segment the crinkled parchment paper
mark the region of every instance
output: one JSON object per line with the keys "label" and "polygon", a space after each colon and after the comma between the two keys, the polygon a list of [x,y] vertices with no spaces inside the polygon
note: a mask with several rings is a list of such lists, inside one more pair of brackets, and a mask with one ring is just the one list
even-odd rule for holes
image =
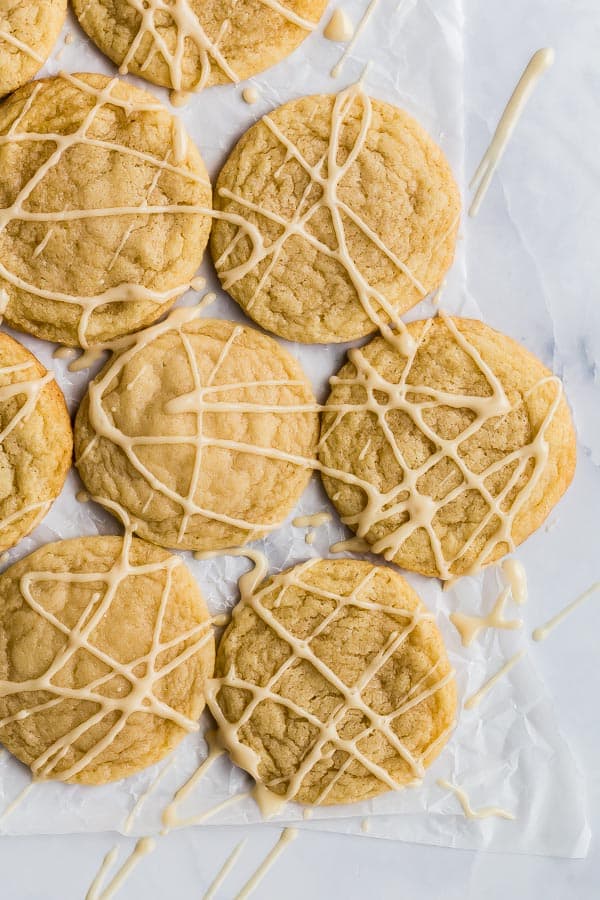
{"label": "crinkled parchment paper", "polygon": [[[301,809],[291,803],[275,821],[356,834],[366,829],[373,836],[448,846],[571,856],[585,855],[589,841],[584,786],[576,764],[556,722],[550,698],[527,655],[474,710],[462,710],[448,747],[428,772],[423,786],[348,807],[320,808],[305,822]],[[461,0],[403,0],[381,0],[337,82],[328,75],[341,50],[321,36],[323,24],[290,59],[252,81],[261,97],[253,107],[243,103],[240,86],[213,87],[178,111],[215,177],[236,139],[258,118],[275,105],[303,94],[338,90],[357,79],[368,62],[367,92],[403,107],[418,118],[448,154],[459,182],[463,185],[463,29]],[[0,833],[21,834],[123,830],[128,813],[169,759],[130,779],[98,789],[51,783],[37,784],[0,822]],[[463,649],[447,614],[456,608],[473,613],[489,610],[502,584],[497,569],[478,577],[463,579],[443,594],[439,581],[408,575],[428,606],[437,613],[456,671],[461,700],[470,695],[514,653],[528,646],[530,629],[502,633],[489,629],[469,648]],[[331,544],[349,535],[329,505],[316,475],[292,517],[270,537],[258,544],[275,572],[314,555],[327,555]],[[72,471],[62,495],[42,525],[10,554],[11,563],[47,541],[97,533],[117,533],[117,523],[92,503],[80,504],[74,496],[81,485]],[[192,734],[181,744],[160,783],[141,808],[132,828],[135,835],[159,831],[161,811],[206,754],[202,736]],[[237,577],[249,566],[246,560],[225,556],[201,563],[185,553],[185,560],[201,585],[213,613],[229,609],[237,600]],[[248,787],[248,777],[221,756],[178,812],[192,817]],[[75,40],[66,47],[61,39],[45,71],[113,71],[70,18],[66,30],[74,32]],[[319,398],[326,397],[327,379],[341,364],[346,348],[290,345],[312,379]],[[444,310],[478,316],[480,310],[467,291],[462,239],[441,299]],[[70,374],[63,361],[52,359],[54,346],[18,335],[55,373],[74,412],[90,373]],[[5,809],[30,781],[28,771],[5,753],[0,760],[0,810]],[[514,814],[514,822],[498,818],[466,819],[456,797],[436,784],[439,777],[465,787],[474,807],[499,806]],[[260,823],[260,815],[254,802],[246,797],[210,819],[221,824]],[[219,296],[207,313],[241,320],[238,308],[219,288],[208,261],[201,270]],[[311,547],[304,541],[306,530],[292,526],[293,516],[331,510],[332,521],[318,529]],[[409,317],[423,318],[436,312],[431,300],[422,302]],[[343,5],[356,22],[367,0],[351,0]],[[528,616],[526,608],[506,610],[509,617]],[[166,102],[168,94],[160,88],[150,88]],[[194,303],[198,297],[190,292],[181,302]]]}

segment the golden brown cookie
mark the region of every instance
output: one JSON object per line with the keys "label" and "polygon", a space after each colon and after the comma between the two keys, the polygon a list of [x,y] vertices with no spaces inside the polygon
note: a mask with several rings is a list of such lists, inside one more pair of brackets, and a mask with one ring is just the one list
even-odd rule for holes
{"label": "golden brown cookie", "polygon": [[211,191],[203,161],[176,118],[148,94],[123,81],[96,74],[65,75],[28,84],[0,104],[0,170],[4,173],[0,183],[0,286],[10,295],[5,320],[17,329],[72,346],[85,346],[113,339],[154,321],[186,290],[200,262],[210,229]]}
{"label": "golden brown cookie", "polygon": [[263,327],[283,337],[309,343],[345,341],[369,334],[411,307],[440,284],[453,258],[460,207],[459,193],[444,154],[414,119],[400,109],[368,97],[357,84],[336,96],[324,95],[305,97],[280,106],[247,131],[231,153],[218,178],[214,201],[217,209],[243,216],[254,229],[254,235],[242,235],[235,223],[217,220],[211,235],[211,250],[222,284],[249,315]]}
{"label": "golden brown cookie", "polygon": [[235,762],[247,769],[272,799],[319,805],[357,802],[418,781],[446,743],[453,724],[456,706],[455,682],[439,629],[415,592],[400,575],[390,569],[351,559],[312,560],[271,578],[253,593],[245,593],[218,648],[215,676],[207,685],[207,701],[219,725],[221,738]]}
{"label": "golden brown cookie", "polygon": [[74,0],[73,5],[82,26],[99,48],[120,67],[120,73],[131,72],[157,84],[183,91],[199,91],[205,86],[239,81],[264,70],[290,54],[314,29],[326,5],[326,0],[180,0],[176,3],[166,3],[161,0]]}
{"label": "golden brown cookie", "polygon": [[20,87],[36,74],[50,54],[65,20],[67,7],[67,0],[4,0],[0,6],[0,96],[10,93]]}
{"label": "golden brown cookie", "polygon": [[91,385],[76,418],[76,456],[79,472],[90,494],[115,500],[130,513],[137,534],[162,546],[209,551],[238,545],[261,537],[280,524],[297,502],[310,477],[318,435],[318,418],[311,388],[297,361],[272,339],[234,322],[191,318],[195,313],[190,308],[175,310],[170,319],[138,335],[133,345],[107,364]]}
{"label": "golden brown cookie", "polygon": [[472,572],[510,552],[540,526],[573,479],[576,455],[576,436],[560,381],[533,355],[509,338],[478,321],[444,316],[408,325],[415,346],[409,358],[380,338],[348,353],[349,360],[331,381],[331,391],[322,423],[320,454],[325,488],[344,521],[376,551],[404,568],[445,579]]}
{"label": "golden brown cookie", "polygon": [[27,349],[5,333],[0,333],[0,553],[12,547],[41,521],[60,492],[71,464],[73,438],[70,419],[63,396],[53,377]]}
{"label": "golden brown cookie", "polygon": [[160,760],[178,744],[189,730],[195,730],[204,704],[204,683],[214,667],[214,644],[210,618],[199,589],[181,560],[150,544],[130,537],[88,537],[48,544],[8,569],[0,578],[0,741],[39,778],[98,785],[128,776]]}

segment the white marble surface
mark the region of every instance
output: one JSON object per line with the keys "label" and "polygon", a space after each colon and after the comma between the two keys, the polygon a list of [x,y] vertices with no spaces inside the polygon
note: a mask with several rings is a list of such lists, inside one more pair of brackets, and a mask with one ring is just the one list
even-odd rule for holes
{"label": "white marble surface", "polygon": [[[600,167],[596,159],[600,124],[598,115],[600,11],[595,0],[505,0],[501,3],[464,0],[466,33],[467,171],[473,170],[516,79],[532,51],[543,45],[555,46],[558,60],[538,91],[516,133],[478,219],[463,226],[469,261],[469,287],[487,321],[523,341],[563,375],[581,438],[576,481],[559,509],[558,526],[547,536],[543,531],[529,541],[526,550],[532,594],[526,617],[535,626],[599,577],[595,513],[600,503],[600,428],[597,362],[600,358],[600,253],[597,249],[600,201],[596,188]],[[597,897],[600,869],[597,837],[586,860],[574,861],[440,849],[362,838],[304,832],[285,853],[254,896],[265,898],[381,897],[458,898],[588,898]],[[534,659],[555,697],[559,718],[587,774],[592,828],[600,826],[599,724],[596,710],[600,679],[595,655],[600,611],[594,599],[542,645],[533,649]],[[128,847],[130,842],[110,835],[0,839],[1,896],[13,900],[82,898],[104,854],[115,842]],[[238,829],[206,828],[169,835],[137,869],[120,895],[127,898],[200,897],[241,833]],[[268,827],[252,832],[239,863],[220,896],[232,898],[278,835]]]}

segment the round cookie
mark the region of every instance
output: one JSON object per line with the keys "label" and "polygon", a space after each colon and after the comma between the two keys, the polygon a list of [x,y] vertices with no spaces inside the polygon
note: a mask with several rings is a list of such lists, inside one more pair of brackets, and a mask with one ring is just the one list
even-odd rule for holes
{"label": "round cookie", "polygon": [[76,417],[75,436],[77,467],[89,493],[116,501],[130,513],[136,534],[161,545],[180,549],[209,550],[232,547],[260,538],[281,523],[297,502],[310,477],[318,436],[318,418],[311,388],[297,361],[272,339],[234,322],[194,318],[194,310],[180,308],[166,321],[137,336],[134,345],[109,362],[91,384]]}
{"label": "round cookie", "polygon": [[245,593],[218,647],[214,679],[207,684],[207,702],[219,725],[220,736],[235,762],[248,770],[260,785],[258,796],[266,806],[279,800],[322,805],[357,802],[418,781],[447,741],[456,711],[456,686],[440,632],[416,593],[399,574],[387,568],[351,559],[310,560],[267,581],[258,591]]}
{"label": "round cookie", "polygon": [[45,62],[50,54],[65,20],[67,7],[67,0],[7,0],[3,0],[0,10],[0,96],[11,93],[32,78]]}
{"label": "round cookie", "polygon": [[73,0],[73,7],[83,28],[102,51],[118,65],[121,73],[130,72],[157,84],[181,91],[198,91],[207,86],[243,80],[275,64],[293,51],[313,30],[326,6],[326,0],[199,0],[184,0],[169,4],[159,0]]}
{"label": "round cookie", "polygon": [[407,569],[445,579],[474,572],[511,551],[541,525],[572,480],[576,457],[576,436],[560,381],[536,358],[516,342],[478,321],[445,316],[409,324],[408,328],[416,346],[409,359],[380,337],[348,354],[349,360],[331,381],[331,391],[322,423],[320,454],[325,488],[345,523],[370,544],[373,551]]}
{"label": "round cookie", "polygon": [[189,730],[195,730],[204,705],[204,681],[213,673],[214,647],[210,616],[197,586],[181,559],[138,539],[107,536],[81,538],[47,544],[0,575],[0,742],[21,761],[30,766],[35,777],[84,784],[101,784],[128,776],[160,760],[178,744]]}
{"label": "round cookie", "polygon": [[73,439],[70,419],[62,393],[53,377],[27,349],[5,333],[0,333],[0,553],[12,547],[41,521],[60,492],[71,464]]}
{"label": "round cookie", "polygon": [[231,153],[218,178],[215,194],[216,209],[243,216],[257,232],[253,237],[239,234],[238,225],[217,219],[211,235],[211,250],[222,284],[246,312],[263,327],[287,339],[311,343],[346,341],[364,336],[392,322],[440,284],[453,258],[460,208],[459,192],[443,153],[414,119],[400,109],[368,97],[357,84],[339,94],[304,97],[279,107],[247,131]]}
{"label": "round cookie", "polygon": [[90,346],[130,332],[160,317],[187,288],[201,260],[210,228],[211,189],[202,159],[176,119],[150,95],[125,82],[97,74],[68,74],[28,84],[0,104],[0,170],[6,173],[0,184],[0,285],[10,296],[5,318],[14,328],[72,346]]}

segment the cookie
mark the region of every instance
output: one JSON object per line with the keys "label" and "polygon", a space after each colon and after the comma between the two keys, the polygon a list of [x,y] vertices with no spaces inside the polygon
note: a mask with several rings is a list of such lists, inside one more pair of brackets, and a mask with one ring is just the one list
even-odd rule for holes
{"label": "cookie", "polygon": [[10,93],[23,85],[40,69],[50,54],[65,20],[67,7],[67,0],[3,0],[0,10],[0,96]]}
{"label": "cookie", "polygon": [[63,396],[53,377],[27,349],[5,333],[0,333],[0,553],[12,547],[41,521],[60,492],[71,464],[73,439],[70,419]]}
{"label": "cookie", "polygon": [[322,805],[357,802],[419,781],[448,739],[456,709],[455,682],[439,629],[415,592],[400,575],[390,569],[351,559],[312,560],[270,579],[258,591],[245,593],[219,645],[214,678],[207,685],[207,702],[218,723],[221,739],[239,765],[248,770],[262,787],[258,796],[277,807],[277,800]]}
{"label": "cookie", "polygon": [[221,282],[248,315],[266,329],[290,340],[312,343],[349,341],[383,328],[439,285],[453,258],[460,207],[458,190],[444,155],[416,121],[400,109],[368,97],[358,83],[336,96],[324,95],[304,97],[277,108],[246,132],[231,154],[219,175],[215,192],[216,209],[243,216],[256,230],[254,240],[229,221],[216,221],[211,236],[211,250]]}
{"label": "cookie", "polygon": [[8,569],[0,578],[0,741],[40,779],[55,779],[83,784],[101,784],[128,776],[160,760],[178,744],[187,732],[198,728],[197,720],[204,706],[204,680],[213,673],[214,643],[209,615],[199,589],[181,559],[138,539],[107,536],[80,538],[48,544]]}
{"label": "cookie", "polygon": [[474,572],[510,552],[540,526],[573,479],[576,455],[576,436],[560,381],[536,358],[517,343],[479,321],[444,316],[408,325],[415,347],[408,358],[380,337],[348,353],[348,361],[333,380],[322,424],[320,455],[325,488],[344,522],[369,543],[373,551],[407,569],[445,579]]}
{"label": "cookie", "polygon": [[201,260],[210,227],[211,191],[203,161],[177,120],[150,95],[125,82],[95,74],[68,75],[37,81],[22,88],[0,104],[0,169],[4,174],[0,184],[0,285],[10,296],[5,318],[12,327],[71,346],[90,346],[130,332],[158,319],[187,288]]}
{"label": "cookie", "polygon": [[116,501],[130,513],[137,534],[163,546],[182,549],[209,550],[236,546],[261,537],[281,523],[297,502],[310,477],[318,436],[318,420],[312,390],[297,361],[273,340],[252,329],[227,321],[200,319],[192,308],[174,310],[169,319],[136,337],[133,345],[109,362],[90,386],[76,417],[75,434],[77,468],[90,494]]}
{"label": "cookie", "polygon": [[100,49],[119,66],[121,73],[130,72],[157,84],[180,91],[198,91],[207,86],[243,80],[271,66],[292,52],[315,28],[326,5],[326,0],[183,0],[170,4],[155,0],[74,0],[73,7],[83,28]]}

